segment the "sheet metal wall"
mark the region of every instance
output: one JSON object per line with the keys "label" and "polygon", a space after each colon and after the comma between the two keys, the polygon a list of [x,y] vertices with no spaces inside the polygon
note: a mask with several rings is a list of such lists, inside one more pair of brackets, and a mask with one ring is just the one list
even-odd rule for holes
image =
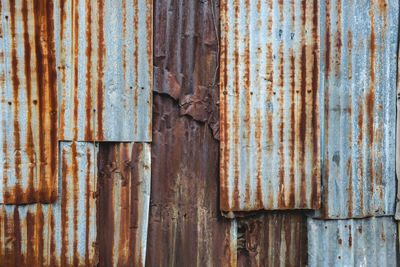
{"label": "sheet metal wall", "polygon": [[57,97],[54,34],[54,24],[52,18],[53,6],[51,1],[1,1],[0,18],[0,117],[1,122],[0,139],[2,149],[0,153],[1,170],[0,177],[0,203],[16,204],[40,202],[45,203],[57,201],[57,118],[58,114]]}
{"label": "sheet metal wall", "polygon": [[146,247],[150,194],[151,166],[150,144],[146,143],[100,143],[99,148],[98,169],[99,167],[99,181],[97,211],[97,221],[98,237],[97,241],[99,249],[99,266],[144,266],[146,254]]}
{"label": "sheet metal wall", "polygon": [[374,217],[358,220],[351,219],[347,220],[324,220],[308,219],[308,262],[309,266],[397,266],[399,263],[397,237],[397,223],[390,217]]}
{"label": "sheet metal wall", "polygon": [[320,205],[319,126],[319,27],[318,23],[319,1],[226,1],[221,3],[221,88],[220,92],[221,110],[221,210],[242,211],[264,209],[318,209]]}
{"label": "sheet metal wall", "polygon": [[60,140],[109,141],[151,141],[152,50],[152,0],[131,1],[123,0],[90,1],[76,0],[55,0],[55,20],[57,36],[56,46],[57,50],[58,79],[60,102]]}
{"label": "sheet metal wall", "polygon": [[322,212],[318,216],[325,218],[353,218],[394,214],[396,188],[395,171],[395,123],[394,115],[396,111],[396,75],[399,22],[399,3],[395,1],[360,1],[332,0],[321,3],[321,97],[322,101],[321,123],[323,174]]}
{"label": "sheet metal wall", "polygon": [[60,178],[61,192],[56,204],[34,204],[17,206],[13,205],[2,205],[0,213],[0,266],[88,266],[97,262],[96,246],[96,201],[94,197],[96,189],[95,162],[97,148],[94,144],[81,142],[62,142],[60,146],[61,159]]}

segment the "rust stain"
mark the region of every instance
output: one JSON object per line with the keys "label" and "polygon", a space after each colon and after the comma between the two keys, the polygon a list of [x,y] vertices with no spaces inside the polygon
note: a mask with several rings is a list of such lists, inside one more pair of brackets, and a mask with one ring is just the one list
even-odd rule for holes
{"label": "rust stain", "polygon": [[103,56],[105,55],[104,34],[104,20],[103,16],[104,12],[104,1],[98,1],[98,12],[100,15],[98,25],[99,23],[98,44],[98,63],[97,70],[98,74],[97,89],[97,106],[96,110],[97,114],[97,123],[98,127],[96,135],[97,140],[103,140],[104,138],[103,123],[102,125],[103,117],[103,107],[104,103],[103,96],[104,84],[103,86],[104,69]]}
{"label": "rust stain", "polygon": [[[85,53],[87,58],[86,77],[86,84],[87,88],[92,88],[92,56],[93,58],[92,51],[92,36],[91,32],[92,22],[92,8],[90,0],[86,0],[85,4],[87,11],[87,19],[86,24],[87,22],[86,31],[87,41],[87,45]],[[85,140],[95,140],[92,128],[92,111],[93,107],[92,98],[92,90],[87,90],[85,98],[85,116],[86,120],[85,127]]]}

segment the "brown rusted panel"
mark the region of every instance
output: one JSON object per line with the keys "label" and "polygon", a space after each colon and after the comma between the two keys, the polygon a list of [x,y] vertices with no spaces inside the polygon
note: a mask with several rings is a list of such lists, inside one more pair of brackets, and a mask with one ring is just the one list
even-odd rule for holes
{"label": "brown rusted panel", "polygon": [[23,0],[9,1],[1,0],[0,25],[1,30],[0,43],[0,105],[1,125],[0,140],[2,148],[0,155],[1,168],[0,177],[0,203],[13,204],[18,204],[39,202],[48,203],[56,201],[57,197],[58,147],[57,143],[58,117],[57,85],[54,34],[53,9],[53,1],[39,0],[33,1]]}
{"label": "brown rusted panel", "polygon": [[172,98],[162,95],[154,94],[153,119],[152,170],[151,196],[146,266],[236,266],[235,233],[233,223],[220,215],[218,201],[218,142],[214,139],[211,131],[206,124],[195,121],[188,116],[180,116],[178,104]]}
{"label": "brown rusted panel", "polygon": [[188,0],[169,1],[165,0],[154,0],[154,91],[167,94],[179,102],[181,115],[186,114],[199,121],[207,122],[213,130],[214,137],[219,139],[218,89],[219,77],[219,0],[204,1]]}
{"label": "brown rusted panel", "polygon": [[246,218],[244,219],[238,219],[237,246],[238,246],[237,255],[238,266],[242,267],[253,266],[307,266],[307,240],[306,215],[299,213],[291,213],[281,212],[279,213],[269,213]]}
{"label": "brown rusted panel", "polygon": [[99,147],[98,168],[99,170],[97,208],[97,241],[99,252],[99,266],[144,266],[146,253],[146,245],[148,218],[150,195],[150,144],[146,143],[100,143]]}
{"label": "brown rusted panel", "polygon": [[319,1],[289,1],[223,0],[221,4],[221,62],[220,66],[221,84],[220,92],[221,140],[221,165],[220,169],[221,183],[220,208],[225,211],[277,210],[282,209],[318,209],[320,205],[320,173],[319,102]]}
{"label": "brown rusted panel", "polygon": [[5,205],[0,205],[0,266],[93,266],[97,264],[96,241],[96,207],[95,192],[96,188],[95,163],[96,149],[94,143],[72,142],[61,142],[61,178],[62,190],[57,202],[53,204]]}
{"label": "brown rusted panel", "polygon": [[55,0],[55,19],[58,28],[56,42],[58,54],[58,74],[60,93],[60,140],[95,141],[134,141],[147,142],[151,141],[152,73],[152,0],[138,0],[134,1],[120,0],[91,1],[87,0]]}

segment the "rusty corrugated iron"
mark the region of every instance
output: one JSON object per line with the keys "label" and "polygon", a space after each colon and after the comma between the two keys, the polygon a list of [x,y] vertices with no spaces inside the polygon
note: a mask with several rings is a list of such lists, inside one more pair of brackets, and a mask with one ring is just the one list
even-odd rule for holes
{"label": "rusty corrugated iron", "polygon": [[392,217],[372,217],[372,218],[337,220],[321,220],[308,218],[308,266],[400,266],[397,242],[398,239],[397,224]]}
{"label": "rusty corrugated iron", "polygon": [[222,217],[218,208],[218,144],[207,124],[197,122],[188,116],[180,116],[179,106],[172,98],[164,95],[154,94],[153,117],[152,172],[149,225],[146,266],[236,266],[236,224]]}
{"label": "rusty corrugated iron", "polygon": [[86,0],[55,0],[55,12],[57,60],[60,104],[60,140],[101,141],[151,141],[152,73],[152,0],[131,1],[123,0],[90,1]]}
{"label": "rusty corrugated iron", "polygon": [[57,197],[57,158],[58,154],[57,137],[57,118],[58,114],[56,65],[54,38],[53,7],[52,1],[25,1],[21,0],[11,1],[1,0],[0,5],[0,106],[1,121],[0,140],[2,148],[0,155],[1,168],[0,177],[0,203],[13,204],[18,204],[39,202],[48,203],[56,201]]}
{"label": "rusty corrugated iron", "polygon": [[245,267],[252,266],[307,266],[307,240],[306,215],[299,213],[273,212],[243,219],[238,219],[237,246],[237,266],[241,266]]}
{"label": "rusty corrugated iron", "polygon": [[321,108],[322,168],[323,198],[321,211],[317,216],[324,218],[358,218],[372,216],[394,215],[396,192],[395,163],[395,137],[396,89],[397,53],[399,22],[399,1],[384,1],[372,0],[366,1],[330,0],[321,4],[321,104]]}
{"label": "rusty corrugated iron", "polygon": [[220,66],[221,84],[220,94],[221,138],[221,191],[220,206],[223,211],[245,211],[263,209],[318,209],[320,205],[319,82],[319,1],[243,1],[230,1],[226,0],[221,3],[221,62]]}
{"label": "rusty corrugated iron", "polygon": [[154,91],[169,95],[179,102],[181,115],[188,115],[199,121],[207,122],[213,130],[214,137],[219,139],[219,110],[218,106],[219,58],[219,0],[202,1],[188,0],[171,1],[163,0],[155,0],[154,5]]}
{"label": "rusty corrugated iron", "polygon": [[97,149],[93,143],[77,142],[62,142],[60,146],[61,158],[61,194],[55,204],[5,205],[0,206],[0,266],[91,266],[97,264],[96,241],[96,204],[95,193],[96,189],[95,160]]}
{"label": "rusty corrugated iron", "polygon": [[150,144],[146,143],[99,143],[99,150],[98,166],[99,172],[98,180],[99,184],[98,191],[97,214],[97,221],[98,237],[97,242],[99,249],[99,266],[144,266],[145,262],[148,220],[150,197],[150,181],[151,177],[150,164],[151,159],[150,148]]}

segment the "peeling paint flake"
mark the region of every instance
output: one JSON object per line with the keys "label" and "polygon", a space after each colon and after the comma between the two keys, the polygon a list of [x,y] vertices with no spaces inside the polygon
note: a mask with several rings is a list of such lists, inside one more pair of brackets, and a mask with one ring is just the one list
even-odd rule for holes
{"label": "peeling paint flake", "polygon": [[238,1],[224,0],[221,4],[221,53],[220,76],[221,155],[220,160],[221,189],[220,208],[225,211],[237,211],[291,209],[318,209],[320,205],[320,180],[319,109],[319,1],[268,1],[244,0]]}

